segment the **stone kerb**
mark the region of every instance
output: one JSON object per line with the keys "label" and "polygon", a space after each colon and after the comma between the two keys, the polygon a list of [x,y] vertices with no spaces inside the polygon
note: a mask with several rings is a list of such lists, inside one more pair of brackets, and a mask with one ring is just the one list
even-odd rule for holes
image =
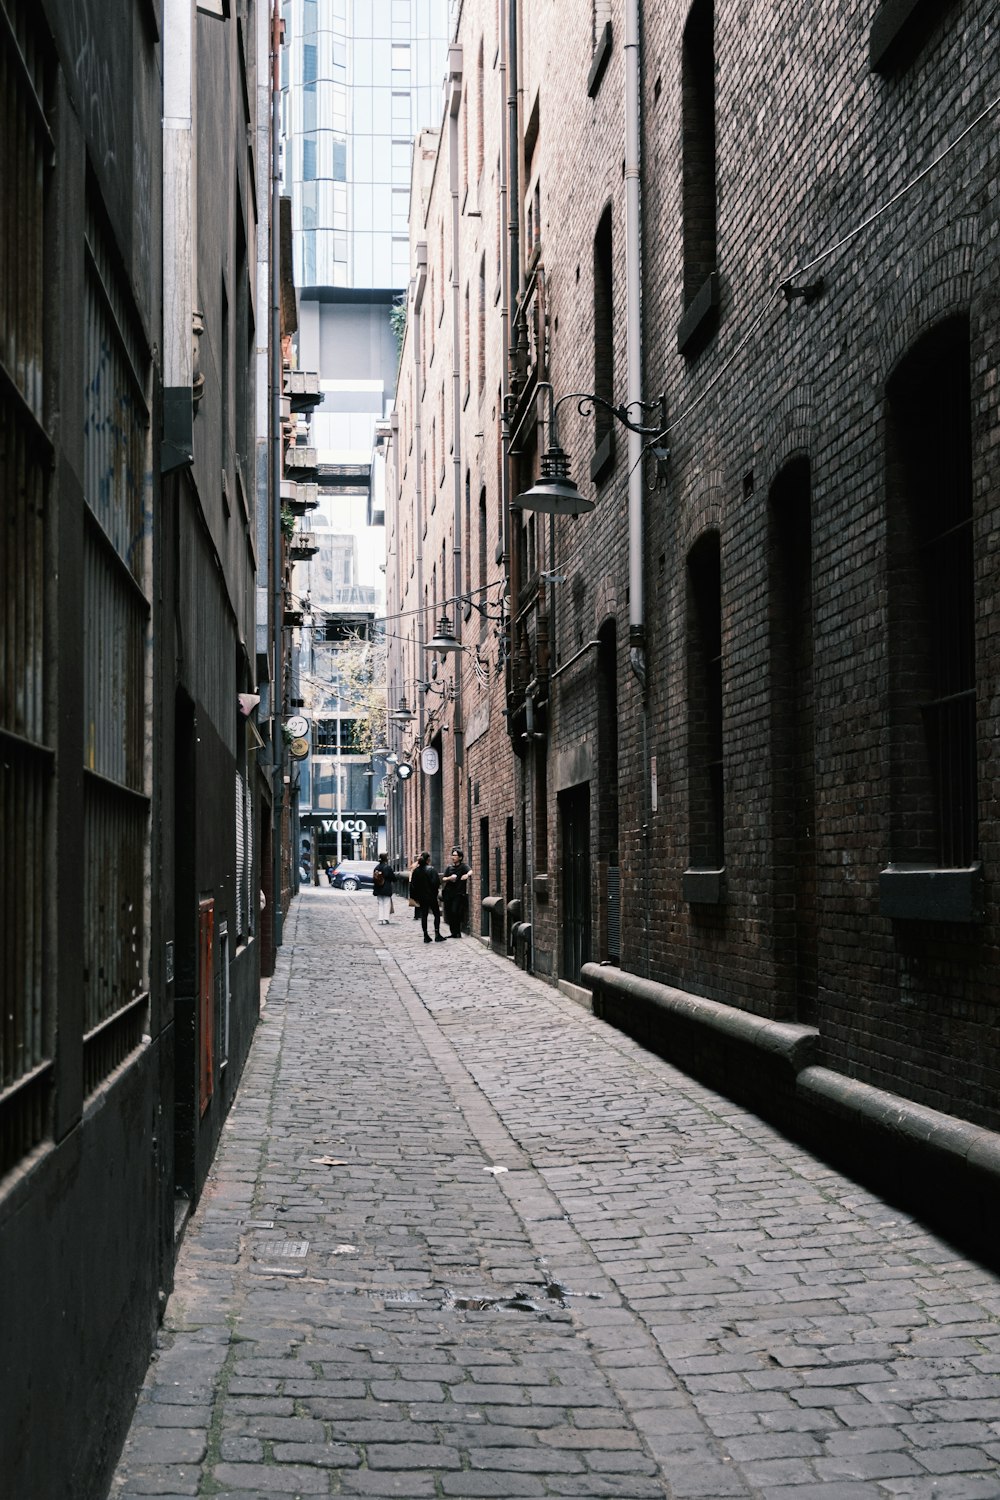
{"label": "stone kerb", "polygon": [[995,1246],[1000,1227],[1000,1134],[852,1078],[819,1064],[822,1036],[815,1027],[774,1021],[607,966],[591,963],[583,966],[580,979],[592,992],[594,1014],[636,1038],[723,1093],[752,1105],[778,1126],[789,1129],[825,1158],[915,1207],[923,1215],[980,1249]]}

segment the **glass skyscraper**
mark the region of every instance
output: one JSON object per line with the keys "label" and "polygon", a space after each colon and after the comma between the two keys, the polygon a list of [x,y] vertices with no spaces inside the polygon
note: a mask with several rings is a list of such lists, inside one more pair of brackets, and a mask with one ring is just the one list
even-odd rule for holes
{"label": "glass skyscraper", "polygon": [[413,137],[422,127],[439,125],[451,8],[448,0],[284,0],[286,44],[282,54],[283,135],[285,144],[284,191],[291,197],[295,282],[300,291],[315,287],[402,290],[410,275],[407,223]]}

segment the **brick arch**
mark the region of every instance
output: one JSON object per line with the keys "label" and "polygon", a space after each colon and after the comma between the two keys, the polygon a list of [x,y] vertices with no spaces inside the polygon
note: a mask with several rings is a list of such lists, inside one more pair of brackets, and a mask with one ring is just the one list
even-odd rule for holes
{"label": "brick arch", "polygon": [[704,471],[696,477],[697,492],[684,502],[684,518],[679,531],[681,553],[685,557],[699,538],[707,532],[716,531],[722,533],[725,510],[725,489],[721,470],[715,469]]}
{"label": "brick arch", "polygon": [[760,490],[766,492],[780,472],[796,457],[811,457],[815,446],[815,418],[811,384],[800,384],[786,394],[767,414],[762,435],[760,455],[761,481]]}
{"label": "brick arch", "polygon": [[893,286],[884,298],[879,300],[881,335],[878,341],[877,377],[882,387],[904,354],[922,334],[949,316],[968,310],[973,302],[977,265],[980,255],[977,217],[967,216],[930,235],[912,254],[913,273],[902,288]]}
{"label": "brick arch", "polygon": [[611,574],[606,573],[601,576],[595,594],[593,612],[595,636],[607,620],[614,620],[617,624],[619,605],[617,585]]}

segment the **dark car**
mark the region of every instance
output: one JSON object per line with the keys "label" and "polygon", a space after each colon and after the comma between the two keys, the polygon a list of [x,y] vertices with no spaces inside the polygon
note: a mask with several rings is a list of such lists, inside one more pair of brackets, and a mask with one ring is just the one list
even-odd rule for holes
{"label": "dark car", "polygon": [[373,874],[377,861],[344,859],[335,866],[332,883],[335,888],[351,891],[364,888],[373,889]]}

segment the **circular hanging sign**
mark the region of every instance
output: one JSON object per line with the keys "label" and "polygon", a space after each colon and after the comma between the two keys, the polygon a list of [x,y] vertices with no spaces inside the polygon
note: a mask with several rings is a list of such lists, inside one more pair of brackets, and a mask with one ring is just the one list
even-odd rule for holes
{"label": "circular hanging sign", "polygon": [[303,716],[295,716],[288,718],[285,722],[284,727],[289,734],[294,738],[300,738],[308,735],[309,731],[309,721]]}
{"label": "circular hanging sign", "polygon": [[302,737],[294,737],[289,744],[289,752],[291,757],[295,759],[302,759],[308,756],[310,747],[308,738]]}
{"label": "circular hanging sign", "polygon": [[431,776],[438,772],[440,765],[440,760],[437,750],[432,746],[428,746],[423,749],[421,756],[421,766],[425,774]]}

